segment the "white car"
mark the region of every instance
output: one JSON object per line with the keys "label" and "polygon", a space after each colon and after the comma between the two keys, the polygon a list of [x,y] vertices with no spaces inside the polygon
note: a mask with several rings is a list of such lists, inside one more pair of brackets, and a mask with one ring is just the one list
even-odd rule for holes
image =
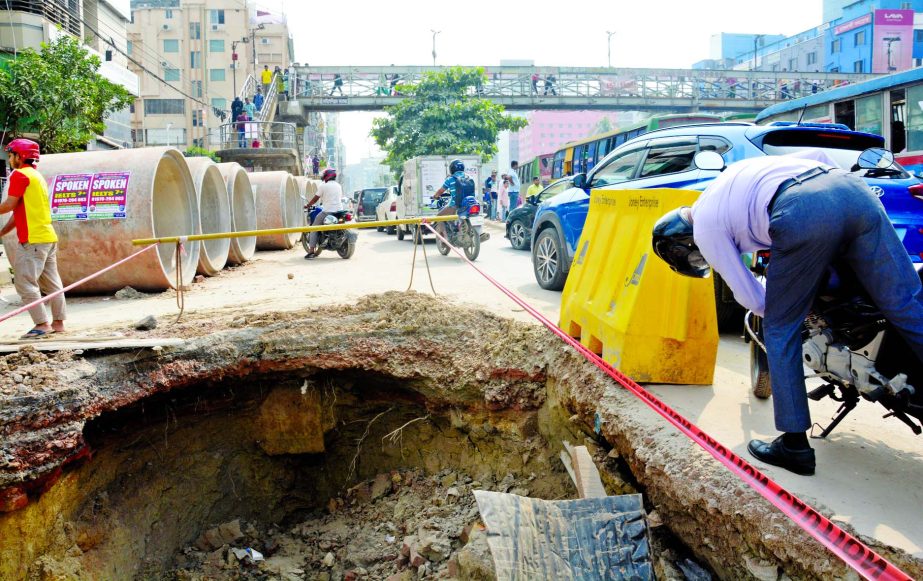
{"label": "white car", "polygon": [[[398,209],[398,195],[396,186],[389,186],[382,200],[376,207],[376,220],[380,221],[393,220],[398,219],[397,215]],[[388,234],[396,234],[396,226],[390,226],[386,228],[382,227],[376,228],[380,232],[386,230]]]}

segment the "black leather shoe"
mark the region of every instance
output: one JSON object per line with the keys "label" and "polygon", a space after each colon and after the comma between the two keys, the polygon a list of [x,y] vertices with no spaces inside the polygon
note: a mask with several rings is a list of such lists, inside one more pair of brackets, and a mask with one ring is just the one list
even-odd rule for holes
{"label": "black leather shoe", "polygon": [[814,475],[816,465],[814,449],[809,448],[802,450],[794,450],[785,446],[781,436],[770,443],[759,440],[751,440],[748,445],[748,450],[752,456],[765,463],[783,468],[799,475]]}

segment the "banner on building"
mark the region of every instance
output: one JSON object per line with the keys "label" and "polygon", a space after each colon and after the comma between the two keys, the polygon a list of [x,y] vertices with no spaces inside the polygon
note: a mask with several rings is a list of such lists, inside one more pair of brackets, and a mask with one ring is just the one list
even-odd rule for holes
{"label": "banner on building", "polygon": [[872,49],[872,72],[887,74],[910,69],[912,65],[913,51],[913,30],[914,10],[874,10],[874,33]]}

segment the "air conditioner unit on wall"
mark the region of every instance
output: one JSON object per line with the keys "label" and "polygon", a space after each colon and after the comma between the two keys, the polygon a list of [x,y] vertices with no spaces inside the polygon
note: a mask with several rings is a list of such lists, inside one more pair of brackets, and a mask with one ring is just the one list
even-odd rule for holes
{"label": "air conditioner unit on wall", "polygon": [[171,26],[168,24],[163,24],[162,26],[162,30],[167,31],[171,30]]}
{"label": "air conditioner unit on wall", "polygon": [[212,24],[211,26],[211,30],[213,31],[217,31],[221,29],[221,25],[219,24]]}
{"label": "air conditioner unit on wall", "polygon": [[270,44],[270,39],[268,38],[261,38],[260,40],[261,44],[268,45],[266,44]]}

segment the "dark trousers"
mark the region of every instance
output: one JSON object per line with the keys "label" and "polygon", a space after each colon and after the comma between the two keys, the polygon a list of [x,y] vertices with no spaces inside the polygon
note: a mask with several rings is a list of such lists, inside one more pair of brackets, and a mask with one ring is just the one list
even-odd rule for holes
{"label": "dark trousers", "polygon": [[923,359],[923,291],[920,280],[906,251],[881,203],[861,179],[842,170],[833,170],[787,189],[776,198],[770,217],[771,257],[767,275],[766,310],[764,320],[764,331],[771,377],[776,429],[785,432],[805,432],[811,425],[803,370],[801,328],[829,266],[838,259],[845,259],[877,306],[889,321],[902,335],[919,358]]}

